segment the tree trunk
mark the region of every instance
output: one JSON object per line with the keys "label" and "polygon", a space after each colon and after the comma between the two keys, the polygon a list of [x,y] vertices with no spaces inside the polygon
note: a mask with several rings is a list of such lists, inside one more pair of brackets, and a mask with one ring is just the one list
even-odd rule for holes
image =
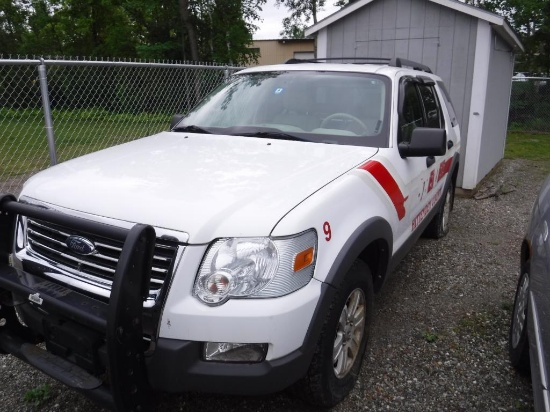
{"label": "tree trunk", "polygon": [[195,29],[191,21],[191,15],[189,9],[189,0],[179,0],[179,9],[182,22],[187,32],[189,40],[190,51],[191,55],[191,60],[195,62],[199,61],[198,45],[197,36]]}

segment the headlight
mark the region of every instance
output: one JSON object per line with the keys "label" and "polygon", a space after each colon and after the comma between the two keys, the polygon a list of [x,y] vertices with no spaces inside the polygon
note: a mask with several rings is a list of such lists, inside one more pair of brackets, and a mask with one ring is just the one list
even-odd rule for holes
{"label": "headlight", "polygon": [[298,235],[286,238],[227,238],[218,240],[209,248],[204,257],[194,284],[194,295],[203,302],[210,305],[219,305],[231,298],[261,298],[282,296],[292,292],[304,286],[311,280],[315,264],[317,237],[315,230],[309,230]]}

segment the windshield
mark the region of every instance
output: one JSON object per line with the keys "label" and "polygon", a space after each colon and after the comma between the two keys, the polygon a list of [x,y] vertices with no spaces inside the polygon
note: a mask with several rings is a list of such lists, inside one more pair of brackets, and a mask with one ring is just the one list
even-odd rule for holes
{"label": "windshield", "polygon": [[332,72],[290,71],[288,72],[268,72],[241,74],[236,75],[230,83],[222,85],[200,103],[197,107],[187,114],[173,131],[207,132],[221,134],[281,138],[319,142],[379,147],[388,147],[389,78],[373,74]]}

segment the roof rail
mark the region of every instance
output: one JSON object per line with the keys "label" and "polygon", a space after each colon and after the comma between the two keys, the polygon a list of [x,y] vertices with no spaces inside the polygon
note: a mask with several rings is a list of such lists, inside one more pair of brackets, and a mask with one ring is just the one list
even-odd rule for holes
{"label": "roof rail", "polygon": [[364,57],[328,57],[326,58],[300,59],[292,58],[286,61],[285,64],[311,63],[318,63],[326,61],[332,61],[354,60],[357,62],[351,62],[356,64],[360,63],[383,64],[388,64],[391,60],[390,58]]}
{"label": "roof rail", "polygon": [[431,69],[428,66],[409,60],[396,57],[390,60],[389,65],[395,67],[407,67],[412,69],[415,70],[423,71],[429,73],[433,73]]}
{"label": "roof rail", "polygon": [[407,67],[419,71],[423,71],[429,73],[433,73],[429,67],[420,63],[397,57],[392,58],[372,57],[328,57],[326,58],[300,59],[292,58],[286,61],[285,64],[314,63],[318,63],[328,61],[335,61],[354,60],[355,64],[361,63],[370,64],[386,64],[393,67]]}

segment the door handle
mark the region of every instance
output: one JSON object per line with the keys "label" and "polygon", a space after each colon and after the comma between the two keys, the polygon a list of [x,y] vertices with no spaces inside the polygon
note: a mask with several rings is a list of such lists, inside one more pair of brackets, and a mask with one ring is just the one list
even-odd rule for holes
{"label": "door handle", "polygon": [[435,162],[436,161],[434,156],[430,156],[426,158],[426,162],[427,168],[431,167]]}
{"label": "door handle", "polygon": [[447,148],[450,150],[454,145],[453,141],[451,140],[450,139],[447,143]]}

